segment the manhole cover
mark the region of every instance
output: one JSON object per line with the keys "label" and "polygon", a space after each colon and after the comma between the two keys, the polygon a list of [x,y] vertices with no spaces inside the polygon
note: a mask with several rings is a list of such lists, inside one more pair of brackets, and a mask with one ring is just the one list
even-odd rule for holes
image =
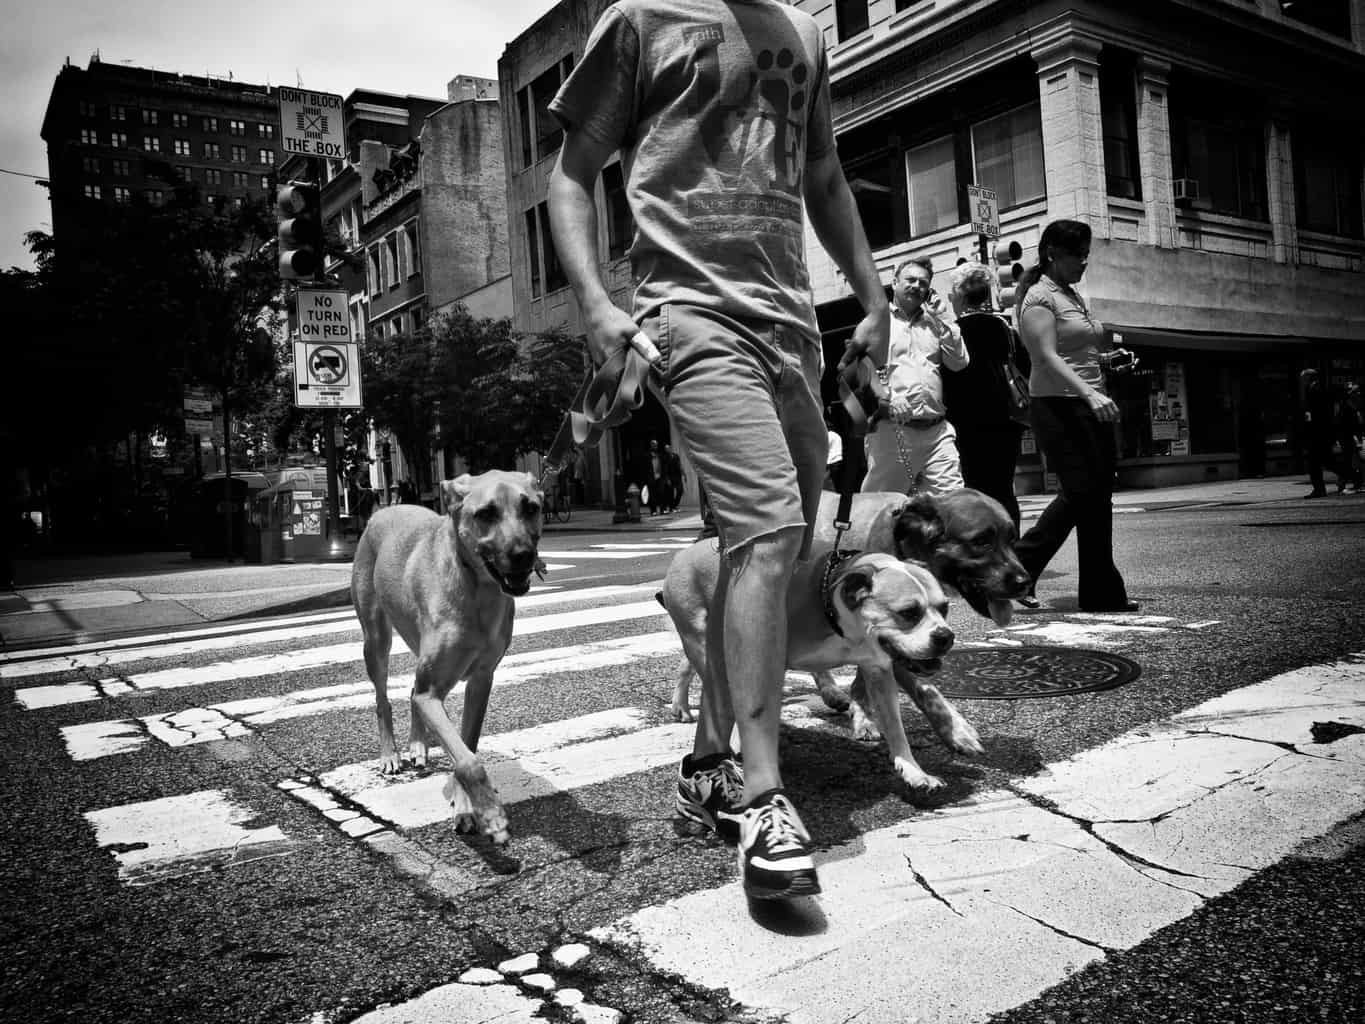
{"label": "manhole cover", "polygon": [[1142,671],[1137,664],[1120,656],[1097,650],[1039,647],[956,651],[945,657],[941,671],[930,679],[945,696],[978,699],[1012,699],[1052,697],[1113,689],[1137,679]]}

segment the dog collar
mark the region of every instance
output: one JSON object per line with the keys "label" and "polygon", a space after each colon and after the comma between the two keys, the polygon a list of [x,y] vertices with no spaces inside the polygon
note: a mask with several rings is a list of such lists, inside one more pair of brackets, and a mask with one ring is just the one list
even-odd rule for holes
{"label": "dog collar", "polygon": [[842,637],[845,635],[838,620],[838,614],[833,601],[831,584],[837,568],[844,562],[860,553],[856,551],[842,551],[836,548],[831,550],[827,558],[821,581],[822,607],[827,620],[837,635]]}

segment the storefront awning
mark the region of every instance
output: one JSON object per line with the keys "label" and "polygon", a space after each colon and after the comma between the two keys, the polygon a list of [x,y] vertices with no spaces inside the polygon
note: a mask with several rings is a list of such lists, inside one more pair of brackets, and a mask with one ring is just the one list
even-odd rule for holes
{"label": "storefront awning", "polygon": [[1333,343],[1303,336],[1234,334],[1195,332],[1131,326],[1106,322],[1105,326],[1123,335],[1123,345],[1210,352],[1268,353],[1282,353],[1287,349],[1332,347]]}

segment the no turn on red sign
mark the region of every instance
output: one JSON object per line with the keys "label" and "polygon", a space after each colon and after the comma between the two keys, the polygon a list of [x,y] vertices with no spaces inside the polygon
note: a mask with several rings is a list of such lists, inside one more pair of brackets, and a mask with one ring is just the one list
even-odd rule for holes
{"label": "no turn on red sign", "polygon": [[347,294],[344,290],[300,288],[297,299],[299,340],[295,342],[295,405],[302,408],[361,408],[361,389],[358,347],[352,339]]}

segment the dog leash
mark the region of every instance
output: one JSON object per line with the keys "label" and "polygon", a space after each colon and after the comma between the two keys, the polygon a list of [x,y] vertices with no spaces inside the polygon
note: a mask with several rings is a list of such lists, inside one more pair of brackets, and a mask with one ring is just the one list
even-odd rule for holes
{"label": "dog leash", "polygon": [[605,431],[628,421],[632,413],[643,404],[646,388],[657,387],[656,369],[662,357],[651,340],[642,330],[630,339],[629,347],[622,347],[598,369],[586,374],[563,419],[549,450],[542,457],[541,487],[564,468],[565,460],[573,446],[592,447],[599,443]]}

